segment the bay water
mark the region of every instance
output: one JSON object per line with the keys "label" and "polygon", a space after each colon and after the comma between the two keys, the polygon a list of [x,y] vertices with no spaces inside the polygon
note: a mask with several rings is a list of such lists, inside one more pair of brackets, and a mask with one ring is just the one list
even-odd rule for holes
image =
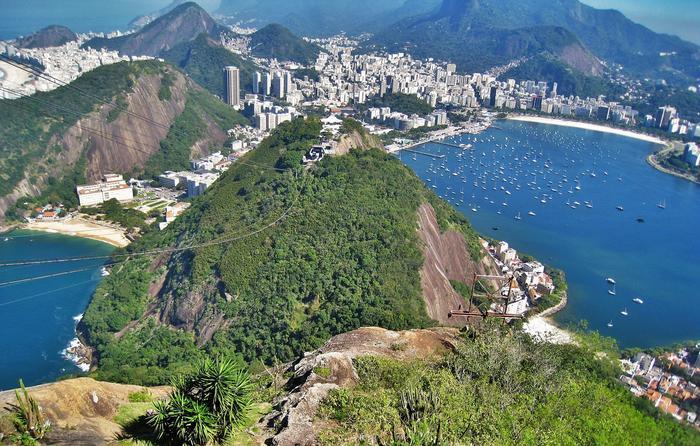
{"label": "bay water", "polygon": [[[646,156],[659,148],[655,144],[617,135],[575,128],[505,120],[481,134],[456,136],[446,142],[472,146],[463,148],[428,143],[416,149],[445,158],[433,158],[405,151],[399,155],[435,192],[449,201],[467,216],[481,234],[508,242],[518,251],[532,255],[545,263],[565,271],[569,287],[569,305],[554,318],[564,326],[587,320],[589,328],[615,338],[621,347],[649,347],[700,339],[700,212],[700,185],[657,171],[646,163]],[[615,294],[610,294],[606,277],[616,280]],[[633,298],[641,298],[644,304],[634,303]],[[628,316],[620,314],[626,309]]]}
{"label": "bay water", "polygon": [[[64,375],[80,372],[79,368],[66,356],[64,351],[76,336],[75,327],[101,277],[102,259],[76,262],[18,266],[0,267],[0,362],[0,390],[17,387],[20,377],[28,386],[54,380]],[[107,256],[115,249],[101,242],[53,234],[28,231],[15,231],[0,236],[0,263],[18,260],[31,260],[91,256]],[[85,270],[71,274],[55,275],[74,270]],[[45,276],[54,276],[30,281],[23,280]]]}

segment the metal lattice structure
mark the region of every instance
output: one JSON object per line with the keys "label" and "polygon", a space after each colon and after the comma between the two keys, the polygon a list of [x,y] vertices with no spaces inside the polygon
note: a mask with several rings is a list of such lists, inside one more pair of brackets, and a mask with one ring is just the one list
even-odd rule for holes
{"label": "metal lattice structure", "polygon": [[[483,319],[487,317],[493,317],[505,319],[515,319],[522,318],[522,315],[516,314],[508,314],[507,311],[511,296],[513,287],[514,277],[474,274],[468,306],[466,310],[460,306],[460,308],[449,312],[448,317],[458,316],[469,317],[478,317]],[[478,298],[485,299],[487,302],[496,303],[502,308],[502,311],[490,311],[490,309],[484,310],[473,304],[473,301]],[[495,290],[491,290],[489,284],[485,281],[495,281],[497,285]],[[501,292],[507,288],[506,294]]]}

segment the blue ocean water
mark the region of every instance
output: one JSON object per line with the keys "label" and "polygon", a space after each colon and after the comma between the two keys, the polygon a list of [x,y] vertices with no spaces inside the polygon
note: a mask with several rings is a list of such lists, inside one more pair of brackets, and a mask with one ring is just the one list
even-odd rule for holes
{"label": "blue ocean water", "polygon": [[3,0],[1,4],[3,18],[0,22],[0,40],[13,39],[21,35],[28,35],[46,26],[54,24],[67,26],[76,32],[107,32],[119,29],[126,31],[128,23],[138,16],[150,13],[169,4],[171,0],[20,0]]}
{"label": "blue ocean water", "polygon": [[[431,143],[421,146],[418,150],[446,156],[439,160],[403,151],[400,156],[437,193],[452,203],[467,216],[480,233],[507,241],[519,251],[533,255],[542,261],[565,271],[569,285],[569,304],[555,319],[566,325],[586,319],[590,328],[617,339],[620,346],[649,347],[700,338],[700,295],[698,291],[700,259],[700,186],[657,171],[646,164],[645,157],[657,147],[650,143],[611,134],[573,128],[513,121],[498,121],[497,126],[479,135],[464,135],[453,138],[450,142],[474,145],[468,150]],[[607,276],[617,281],[615,296],[608,293]],[[632,302],[636,296],[644,300],[642,305]],[[620,314],[626,308],[629,316]]]}
{"label": "blue ocean water", "polygon": [[[27,266],[0,267],[0,380],[0,390],[16,387],[21,377],[28,386],[53,380],[63,375],[80,371],[74,364],[62,356],[62,352],[75,336],[76,317],[84,311],[101,277],[101,259],[60,264],[47,264]],[[101,242],[51,234],[26,231],[16,231],[0,236],[0,262],[72,257],[109,255],[114,248]],[[44,279],[13,284],[5,283],[31,277],[45,276],[79,269],[88,269],[81,272]]]}

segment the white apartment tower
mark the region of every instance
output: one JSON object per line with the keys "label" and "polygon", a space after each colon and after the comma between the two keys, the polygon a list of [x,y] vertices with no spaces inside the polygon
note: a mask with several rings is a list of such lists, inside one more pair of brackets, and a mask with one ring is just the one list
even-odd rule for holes
{"label": "white apartment tower", "polygon": [[224,69],[225,93],[225,102],[229,105],[235,108],[240,108],[240,72],[238,68],[233,66],[226,66]]}
{"label": "white apartment tower", "polygon": [[261,92],[262,74],[258,71],[257,70],[254,74],[253,87],[253,93],[256,94],[260,94]]}

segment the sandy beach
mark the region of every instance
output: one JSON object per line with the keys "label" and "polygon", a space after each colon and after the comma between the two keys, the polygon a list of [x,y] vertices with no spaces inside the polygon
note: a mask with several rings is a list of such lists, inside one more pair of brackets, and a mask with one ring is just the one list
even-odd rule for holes
{"label": "sandy beach", "polygon": [[567,331],[556,326],[549,318],[538,315],[528,319],[526,323],[523,326],[523,331],[531,336],[535,341],[542,342],[546,342],[556,344],[576,344],[576,342],[572,335]]}
{"label": "sandy beach", "polygon": [[119,248],[126,247],[130,242],[125,236],[123,231],[109,226],[104,226],[79,218],[65,221],[38,222],[28,223],[22,226],[23,229],[81,237],[103,242]]}
{"label": "sandy beach", "polygon": [[627,137],[645,141],[661,145],[666,145],[667,143],[657,137],[652,136],[633,131],[616,128],[584,122],[534,116],[508,116],[507,119],[512,120],[538,123],[578,128],[583,129],[614,134]]}

